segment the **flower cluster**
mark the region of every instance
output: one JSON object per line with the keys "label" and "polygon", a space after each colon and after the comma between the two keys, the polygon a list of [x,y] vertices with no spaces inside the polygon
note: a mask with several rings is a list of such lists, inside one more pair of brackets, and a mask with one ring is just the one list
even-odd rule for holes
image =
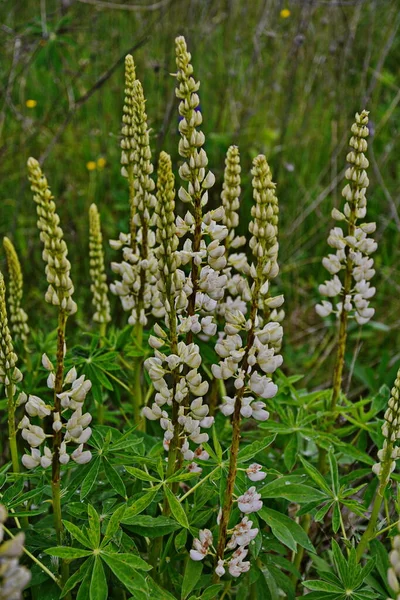
{"label": "flower cluster", "polygon": [[25,534],[21,532],[7,541],[4,541],[4,524],[7,519],[7,509],[2,505],[0,505],[0,596],[0,600],[21,600],[23,596],[23,590],[29,582],[31,578],[31,574],[27,568],[19,564],[19,559],[23,552],[23,548],[25,540]]}
{"label": "flower cluster", "polygon": [[[244,311],[226,308],[224,332],[217,341],[215,348],[216,352],[222,359],[218,365],[211,365],[214,378],[226,380],[233,379],[234,396],[224,396],[221,410],[226,416],[234,414],[236,403],[240,403],[239,413],[246,418],[252,417],[258,420],[267,420],[269,415],[265,408],[265,403],[254,396],[266,399],[274,397],[277,389],[270,376],[282,363],[282,356],[277,353],[281,345],[283,333],[282,327],[276,322],[264,322],[262,311],[269,288],[269,281],[277,275],[279,270],[277,260],[278,247],[277,234],[278,207],[274,184],[271,180],[271,174],[265,157],[260,156],[255,159],[252,172],[255,204],[252,209],[253,220],[249,227],[252,237],[249,244],[255,260],[251,265],[245,267],[242,274],[247,275],[253,280],[252,286],[248,284],[248,293],[247,298],[251,307],[250,315],[247,319]],[[270,300],[276,305],[283,303],[283,297],[279,296]]]}
{"label": "flower cluster", "polygon": [[70,263],[67,257],[68,252],[66,244],[63,238],[63,232],[59,224],[60,220],[56,212],[56,207],[46,178],[42,172],[38,161],[31,157],[28,162],[29,179],[31,183],[31,188],[34,193],[33,198],[37,205],[38,225],[40,232],[40,237],[44,245],[42,256],[46,263],[46,274],[49,285],[45,298],[48,303],[58,306],[68,315],[74,314],[78,308],[72,297],[74,289],[70,276]]}
{"label": "flower cluster", "polygon": [[[179,405],[177,422],[180,426],[180,440],[181,452],[186,460],[192,460],[195,454],[189,447],[189,440],[199,445],[208,441],[209,437],[207,433],[201,432],[201,428],[210,428],[214,421],[213,417],[208,416],[209,408],[207,404],[203,403],[203,397],[207,393],[209,386],[208,382],[203,380],[199,370],[201,363],[201,358],[198,345],[193,343],[187,344],[181,340],[177,346],[177,353],[166,355],[155,348],[155,356],[145,360],[145,366],[156,390],[155,401],[151,408],[146,406],[143,410],[144,416],[151,420],[160,419],[161,426],[164,430],[164,446],[167,451],[174,436],[174,425],[165,407],[172,406],[173,401]],[[187,407],[185,401],[190,393],[194,398]],[[171,375],[175,380],[175,384],[170,387],[168,379]]]}
{"label": "flower cluster", "polygon": [[[368,123],[368,112],[363,110],[360,114],[356,114],[354,123],[351,128],[352,136],[349,143],[351,150],[346,157],[350,165],[346,172],[346,178],[348,182],[341,193],[346,200],[343,212],[333,208],[332,216],[337,222],[347,222],[347,235],[340,226],[332,228],[327,242],[336,252],[323,259],[323,264],[333,278],[318,287],[321,295],[331,298],[339,297],[340,301],[336,302],[336,306],[330,301],[325,300],[316,306],[316,311],[320,316],[325,317],[332,313],[339,315],[344,311],[361,325],[367,323],[374,314],[374,309],[369,306],[369,302],[375,293],[375,288],[370,286],[370,282],[375,272],[373,268],[374,262],[370,255],[377,249],[377,243],[367,236],[374,232],[376,227],[375,223],[359,223],[358,221],[365,218],[367,209],[366,190],[369,184],[366,169],[369,164],[365,154],[367,149]],[[338,274],[344,270],[343,282]]]}
{"label": "flower cluster", "polygon": [[[164,152],[160,155],[156,211],[156,248],[154,253],[158,264],[157,288],[158,296],[154,296],[154,309],[159,317],[164,315],[166,332],[157,323],[154,329],[155,335],[150,337],[150,344],[155,350],[154,357],[145,360],[145,366],[157,391],[152,407],[145,407],[143,414],[150,419],[159,419],[164,432],[164,445],[166,449],[179,448],[185,460],[193,460],[197,451],[190,448],[190,441],[200,445],[208,440],[208,434],[200,429],[210,427],[214,419],[208,415],[209,407],[202,401],[209,388],[208,382],[203,380],[200,372],[201,358],[198,345],[193,342],[193,335],[208,337],[215,335],[217,328],[215,318],[217,303],[223,298],[227,277],[222,272],[226,265],[225,248],[222,242],[229,232],[220,222],[224,216],[224,208],[202,213],[208,201],[208,190],[214,183],[215,179],[211,172],[206,171],[208,160],[203,147],[204,135],[198,128],[202,121],[197,92],[200,85],[192,78],[193,68],[190,62],[191,57],[183,38],[177,38],[176,43],[177,76],[180,120],[179,125],[181,136],[179,151],[185,161],[179,169],[180,176],[187,184],[187,189],[182,186],[178,194],[180,199],[191,207],[183,217],[174,217],[174,181],[169,157]],[[187,273],[183,269],[186,265],[191,266]],[[167,413],[166,406],[171,406],[172,410]],[[179,248],[179,240],[184,238],[182,244]],[[198,451],[203,456],[201,446]]]}
{"label": "flower cluster", "polygon": [[395,598],[392,600],[400,600],[400,539],[400,535],[397,535],[392,538],[392,549],[389,555],[390,566],[387,574],[388,580],[388,584],[395,594]]}
{"label": "flower cluster", "polygon": [[123,308],[130,313],[129,324],[147,325],[147,315],[153,310],[153,301],[157,280],[157,261],[154,255],[155,235],[153,229],[155,218],[154,210],[156,201],[153,192],[155,185],[151,177],[153,171],[144,95],[141,83],[137,80],[132,81],[134,73],[128,64],[129,94],[125,99],[122,150],[123,175],[128,177],[129,185],[133,187],[130,191],[131,219],[130,234],[121,234],[119,240],[110,243],[114,249],[123,248],[123,261],[119,263],[112,263],[112,270],[122,278],[110,286],[112,293],[120,296]]}
{"label": "flower cluster", "polygon": [[[78,464],[85,464],[91,460],[91,452],[84,449],[84,445],[91,436],[91,429],[89,425],[92,419],[90,413],[83,413],[83,404],[87,394],[91,388],[92,383],[83,376],[78,378],[75,366],[66,374],[62,387],[71,386],[57,395],[61,403],[61,413],[56,411],[52,405],[46,404],[39,396],[20,394],[18,404],[24,404],[26,414],[17,426],[21,431],[23,438],[31,448],[31,453],[22,455],[22,463],[26,468],[31,469],[40,466],[47,469],[52,463],[53,457],[53,451],[45,444],[47,439],[52,439],[55,433],[63,432],[63,437],[59,451],[59,462],[63,465],[67,464],[71,458]],[[55,368],[45,353],[42,358],[42,364],[49,373],[47,380],[47,387],[53,390],[55,385]],[[43,419],[52,415],[52,434],[46,434],[42,426],[31,423],[32,418]],[[67,451],[67,444],[72,444],[78,445],[70,455]]]}
{"label": "flower cluster", "polygon": [[12,397],[15,392],[15,385],[22,380],[22,372],[16,367],[17,359],[17,355],[15,354],[8,324],[5,296],[5,287],[3,275],[0,272],[0,383],[4,384],[7,387],[12,385]]}
{"label": "flower cluster", "polygon": [[400,457],[400,447],[395,445],[400,438],[400,370],[399,370],[392,389],[387,409],[384,416],[384,422],[382,426],[382,431],[384,438],[384,444],[382,449],[378,453],[379,462],[372,467],[373,472],[378,476],[382,485],[386,486],[389,480],[391,473],[395,470],[396,462]]}
{"label": "flower cluster", "polygon": [[29,334],[29,327],[27,322],[28,318],[26,313],[22,308],[21,304],[23,293],[23,277],[20,262],[14,246],[9,238],[5,237],[3,241],[7,262],[9,274],[9,291],[8,302],[10,314],[10,322],[13,333],[21,339],[25,345]]}
{"label": "flower cluster", "polygon": [[106,323],[111,320],[109,300],[107,294],[108,290],[106,282],[106,277],[104,263],[104,256],[102,244],[102,236],[100,220],[100,216],[96,204],[91,204],[89,212],[89,246],[90,268],[90,275],[92,280],[91,289],[93,296],[93,304],[96,310],[93,316],[93,320],[99,323]]}

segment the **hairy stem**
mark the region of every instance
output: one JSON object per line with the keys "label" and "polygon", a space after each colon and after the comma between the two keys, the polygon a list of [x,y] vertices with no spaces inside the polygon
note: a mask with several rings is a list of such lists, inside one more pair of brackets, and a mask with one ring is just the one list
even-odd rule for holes
{"label": "hairy stem", "polygon": [[13,471],[15,473],[19,473],[20,471],[18,453],[16,436],[15,417],[15,406],[13,388],[15,387],[11,384],[6,386],[6,390],[8,403],[7,402],[8,418],[8,426],[9,442]]}

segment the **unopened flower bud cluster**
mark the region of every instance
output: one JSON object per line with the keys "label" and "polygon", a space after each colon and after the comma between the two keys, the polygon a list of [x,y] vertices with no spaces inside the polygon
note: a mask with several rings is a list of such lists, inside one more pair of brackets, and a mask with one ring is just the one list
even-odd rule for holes
{"label": "unopened flower bud cluster", "polygon": [[373,472],[378,476],[382,485],[386,486],[396,465],[396,460],[400,459],[400,447],[396,445],[400,437],[400,370],[399,370],[392,389],[387,409],[384,416],[384,423],[382,426],[382,431],[384,438],[383,448],[378,453],[379,462],[372,467]]}
{"label": "unopened flower bud cluster", "polygon": [[14,335],[20,338],[25,345],[29,335],[28,317],[26,313],[22,308],[21,304],[23,293],[23,277],[20,262],[14,246],[9,238],[5,237],[3,241],[7,262],[9,274],[9,286],[8,303],[10,315],[10,322],[12,331]]}
{"label": "unopened flower bud cluster", "polygon": [[[44,402],[40,397],[34,395],[20,394],[18,403],[25,405],[25,415],[18,425],[24,439],[31,449],[30,454],[24,454],[22,458],[23,465],[28,469],[32,469],[40,465],[43,468],[48,468],[52,464],[53,456],[51,445],[47,445],[48,441],[52,439],[54,434],[62,430],[63,436],[59,453],[59,462],[65,466],[71,458],[78,464],[85,464],[91,460],[91,452],[84,449],[84,445],[90,438],[92,431],[89,426],[92,419],[91,414],[83,412],[83,403],[92,385],[90,381],[86,379],[84,375],[78,378],[75,366],[65,376],[62,388],[67,388],[58,395],[62,408],[61,413],[55,411],[53,406]],[[55,385],[55,376],[54,367],[45,353],[42,358],[42,364],[48,372],[47,385],[49,389],[53,390]],[[52,416],[52,434],[46,434],[42,426],[35,424],[40,420]],[[77,446],[70,455],[67,451],[67,444]]]}
{"label": "unopened flower bud cluster", "polygon": [[90,274],[92,282],[91,287],[93,302],[96,311],[93,316],[93,320],[99,323],[106,323],[111,320],[110,309],[104,262],[104,255],[102,243],[102,236],[100,220],[100,216],[96,204],[91,204],[89,212],[89,221],[90,225],[89,236],[89,247],[90,269]]}
{"label": "unopened flower bud cluster", "polygon": [[138,322],[142,325],[147,325],[148,315],[153,310],[153,298],[157,281],[157,260],[154,255],[155,235],[153,228],[155,220],[154,210],[156,200],[153,192],[155,185],[151,177],[153,170],[143,90],[141,83],[137,80],[132,80],[134,73],[128,63],[127,86],[128,94],[125,99],[123,125],[122,154],[121,158],[123,175],[128,177],[130,188],[131,213],[130,234],[121,234],[119,240],[110,243],[114,249],[122,249],[123,259],[121,263],[112,263],[112,269],[121,279],[110,286],[111,292],[119,296],[124,310],[130,312],[129,323],[134,325]]}
{"label": "unopened flower bud cluster", "polygon": [[74,289],[70,276],[70,263],[67,257],[68,252],[66,244],[63,238],[63,232],[59,224],[60,222],[52,195],[45,176],[42,172],[38,161],[31,157],[28,162],[29,179],[31,183],[31,188],[34,193],[33,198],[37,205],[38,225],[40,232],[40,237],[44,245],[42,256],[46,264],[46,275],[49,286],[45,296],[47,302],[59,307],[68,315],[74,314],[78,308],[72,297]]}
{"label": "unopened flower bud cluster", "polygon": [[25,541],[25,534],[21,532],[4,542],[4,525],[7,519],[7,509],[2,505],[0,505],[0,600],[21,600],[23,597],[23,589],[27,586],[31,579],[31,574],[27,568],[19,564],[19,560],[23,553],[23,548]]}
{"label": "unopened flower bud cluster", "polygon": [[15,354],[9,328],[6,307],[6,293],[3,275],[0,272],[0,383],[4,384],[7,387],[12,385],[12,397],[15,393],[15,387],[22,379],[22,372],[16,367],[17,359],[17,355]]}
{"label": "unopened flower bud cluster", "polygon": [[[375,223],[357,222],[366,217],[367,207],[366,192],[369,182],[366,170],[369,164],[365,154],[367,149],[368,123],[368,112],[363,110],[360,114],[356,113],[355,122],[351,127],[352,135],[349,143],[351,150],[347,156],[349,166],[346,172],[346,178],[348,182],[342,191],[342,195],[346,200],[343,212],[333,208],[332,217],[339,222],[347,223],[347,235],[339,225],[331,230],[327,243],[335,250],[335,254],[330,254],[323,260],[323,264],[333,278],[318,287],[321,294],[331,299],[339,296],[339,301],[334,305],[332,300],[325,300],[316,306],[316,311],[320,316],[325,317],[333,313],[340,315],[344,310],[361,325],[367,323],[374,314],[374,309],[369,306],[369,302],[375,293],[375,288],[370,285],[370,281],[375,273],[373,266],[374,262],[371,256],[377,248],[377,243],[368,235],[375,231],[376,227]],[[341,271],[345,272],[343,280],[340,276]]]}

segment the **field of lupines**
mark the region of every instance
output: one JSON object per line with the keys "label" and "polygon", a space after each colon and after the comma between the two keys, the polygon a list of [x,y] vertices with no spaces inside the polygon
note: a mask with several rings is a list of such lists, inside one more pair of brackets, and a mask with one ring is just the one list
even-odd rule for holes
{"label": "field of lupines", "polygon": [[[176,93],[179,103],[179,166],[176,179],[169,154],[153,155],[143,90],[132,55],[125,58],[125,95],[121,135],[121,172],[125,180],[129,228],[111,241],[113,282],[108,282],[99,208],[92,203],[86,221],[94,328],[80,333],[81,343],[70,344],[81,324],[74,297],[74,266],[68,261],[68,243],[49,184],[37,159],[28,159],[28,175],[36,207],[48,288],[44,299],[51,307],[56,333],[45,336],[48,327],[29,329],[32,318],[23,296],[23,276],[29,266],[19,261],[12,239],[3,239],[8,272],[0,277],[0,372],[9,434],[2,437],[1,514],[3,544],[0,548],[0,598],[146,599],[280,598],[341,599],[398,599],[400,571],[396,461],[398,456],[400,377],[372,397],[352,398],[343,381],[348,332],[355,323],[361,333],[374,314],[374,225],[367,217],[369,113],[361,106],[348,135],[350,149],[342,158],[346,181],[338,207],[332,210],[333,229],[327,231],[326,257],[319,257],[328,273],[315,308],[318,318],[329,320],[336,332],[331,388],[309,392],[300,382],[302,377],[285,375],[285,310],[279,275],[279,193],[265,155],[254,157],[249,183],[253,200],[247,236],[240,225],[243,178],[239,148],[232,144],[227,151],[219,206],[209,210],[209,191],[217,184],[206,151],[199,87],[184,37],[176,38]],[[126,315],[123,326],[116,326],[110,296],[117,296]]]}

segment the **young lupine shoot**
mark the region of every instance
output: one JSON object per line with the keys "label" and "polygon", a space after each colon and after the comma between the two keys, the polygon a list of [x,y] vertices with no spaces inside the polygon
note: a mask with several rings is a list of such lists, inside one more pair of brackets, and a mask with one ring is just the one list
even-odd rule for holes
{"label": "young lupine shoot", "polygon": [[21,532],[4,542],[5,525],[8,516],[6,508],[0,504],[0,596],[0,600],[22,600],[23,596],[23,591],[31,579],[31,573],[26,567],[19,564],[19,560],[23,553],[23,549],[25,541],[25,534]]}
{"label": "young lupine shoot", "polygon": [[18,452],[16,438],[15,411],[18,401],[15,397],[16,391],[16,386],[22,379],[22,373],[17,367],[17,355],[15,354],[8,324],[6,304],[6,290],[3,276],[0,271],[0,383],[4,385],[6,392],[7,400],[8,422],[8,432],[12,465],[14,473],[19,473],[19,465]]}
{"label": "young lupine shoot", "polygon": [[[340,226],[332,228],[327,243],[335,250],[335,254],[330,254],[322,260],[324,266],[333,278],[319,286],[320,293],[329,298],[316,306],[316,311],[320,316],[325,317],[333,313],[337,316],[339,323],[338,345],[334,371],[331,410],[334,415],[341,389],[347,334],[348,318],[354,318],[359,325],[365,324],[373,317],[374,309],[369,306],[369,300],[375,293],[375,288],[370,286],[370,281],[374,274],[373,260],[370,256],[377,248],[376,242],[367,236],[375,231],[375,223],[359,222],[366,218],[367,207],[366,192],[369,182],[366,171],[369,163],[366,157],[368,129],[368,112],[364,110],[355,116],[355,121],[351,129],[352,135],[349,142],[351,149],[346,158],[350,165],[346,172],[347,184],[341,192],[346,201],[342,212],[335,208],[332,212],[332,216],[335,220],[346,224],[346,234]],[[335,297],[337,303],[332,303]]]}
{"label": "young lupine shoot", "polygon": [[5,237],[3,243],[6,255],[9,277],[9,286],[8,303],[10,314],[10,321],[11,329],[15,337],[19,337],[23,343],[26,350],[27,348],[27,341],[29,334],[28,317],[21,305],[23,294],[23,275],[19,259],[13,244],[9,238]]}
{"label": "young lupine shoot", "polygon": [[360,560],[364,551],[375,534],[376,525],[381,507],[384,500],[385,491],[390,481],[391,475],[396,466],[396,462],[400,457],[400,446],[397,444],[400,439],[400,368],[392,389],[387,409],[384,416],[384,422],[382,426],[382,431],[384,438],[384,443],[382,448],[378,453],[378,462],[372,468],[373,472],[377,475],[379,482],[367,528],[364,533],[357,548],[357,555]]}
{"label": "young lupine shoot", "polygon": [[[63,531],[61,511],[61,465],[67,464],[71,458],[78,464],[84,464],[90,461],[91,453],[83,449],[91,434],[90,424],[92,415],[83,412],[83,403],[92,383],[83,376],[79,377],[73,367],[64,377],[64,359],[66,350],[65,337],[66,325],[68,316],[76,312],[77,306],[72,299],[73,285],[70,276],[70,264],[67,258],[67,249],[56,208],[50,189],[37,161],[31,157],[28,161],[29,178],[37,207],[38,221],[41,239],[44,245],[43,258],[46,263],[46,273],[49,286],[45,300],[58,307],[58,320],[56,362],[55,367],[44,353],[41,363],[49,373],[47,380],[47,387],[53,391],[53,402],[48,404],[37,396],[24,396],[26,414],[19,424],[23,438],[31,448],[30,454],[24,454],[22,461],[26,468],[31,469],[40,466],[45,469],[52,466],[52,486],[53,508],[57,541],[61,542]],[[30,423],[30,417],[42,418],[52,416],[52,424],[51,433],[46,433],[43,427]],[[62,578],[64,582],[68,576],[68,565],[64,560],[62,568]],[[70,455],[67,451],[67,445],[72,443],[77,446]],[[48,439],[52,440],[51,449],[47,444]],[[64,386],[72,386],[65,391]]]}
{"label": "young lupine shoot", "polygon": [[96,311],[93,316],[93,320],[100,324],[100,333],[103,338],[105,334],[107,323],[111,320],[110,309],[110,305],[108,297],[108,288],[106,282],[106,276],[104,262],[104,254],[102,242],[102,235],[100,217],[96,204],[91,204],[89,212],[89,247],[90,269],[90,276],[92,280],[91,288],[93,305]]}
{"label": "young lupine shoot", "polygon": [[[275,322],[268,322],[263,314],[264,298],[268,293],[271,280],[277,276],[279,269],[277,260],[278,250],[278,204],[268,164],[265,157],[261,155],[253,159],[253,191],[255,203],[252,209],[252,220],[248,228],[251,234],[250,247],[254,262],[236,268],[248,278],[249,296],[247,311],[226,308],[224,335],[218,340],[215,349],[221,360],[219,365],[211,365],[214,377],[232,382],[235,392],[233,396],[224,396],[221,412],[227,416],[232,415],[232,440],[225,498],[219,517],[219,534],[216,553],[216,576],[222,576],[227,565],[230,574],[235,577],[249,570],[250,563],[244,560],[248,552],[248,545],[258,532],[246,515],[259,511],[263,507],[256,486],[252,486],[235,500],[235,487],[242,418],[248,418],[263,421],[269,417],[264,400],[275,396],[277,388],[270,377],[282,363],[282,357],[278,352],[283,334],[281,326]],[[230,532],[230,538],[228,542],[230,520],[234,501],[242,514],[242,519]],[[260,465],[253,465],[248,474],[250,481],[262,480],[263,476],[256,477]],[[234,554],[226,556],[232,549]]]}

